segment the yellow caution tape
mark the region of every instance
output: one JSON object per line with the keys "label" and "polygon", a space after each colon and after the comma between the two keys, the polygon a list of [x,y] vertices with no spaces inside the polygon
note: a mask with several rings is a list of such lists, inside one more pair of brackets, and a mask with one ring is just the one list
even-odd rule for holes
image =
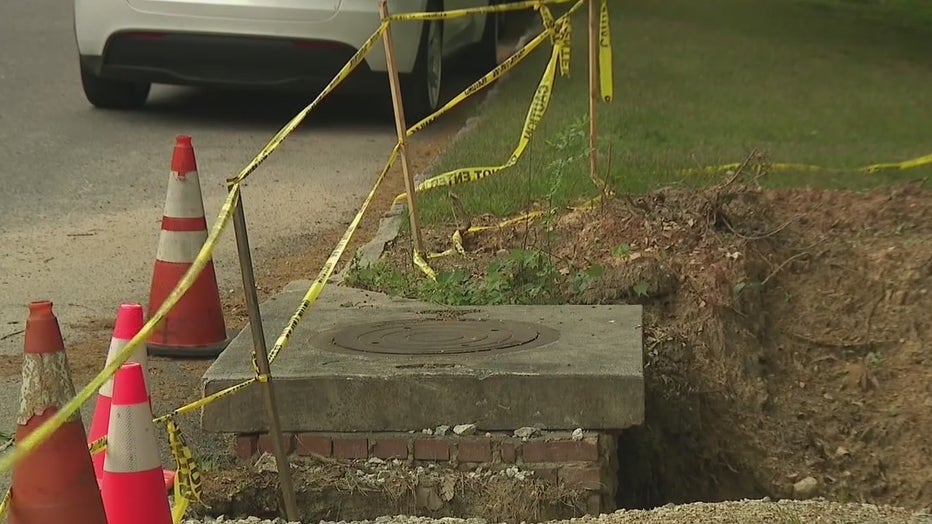
{"label": "yellow caution tape", "polygon": [[[528,222],[538,218],[548,213],[542,211],[535,211],[505,220],[497,224],[488,226],[474,226],[467,229],[464,234],[474,234],[494,229],[502,229],[511,226],[520,222]],[[460,230],[456,230],[451,237],[453,247],[442,252],[428,255],[428,259],[440,258],[456,254],[465,255],[466,253],[463,244],[463,235]]]}
{"label": "yellow caution tape", "polygon": [[[320,271],[317,278],[309,288],[302,300],[301,304],[292,316],[269,353],[269,359],[270,363],[274,361],[280,351],[287,345],[288,341],[308,308],[316,301],[326,285],[348,244],[357,229],[360,222],[388,172],[391,164],[389,162],[382,171],[360,208]],[[397,153],[397,146],[390,158],[393,159]]]}
{"label": "yellow caution tape", "polygon": [[932,154],[896,163],[885,163],[872,165],[863,167],[861,170],[867,173],[872,174],[883,171],[894,170],[906,170],[913,169],[929,165],[932,165]]}
{"label": "yellow caution tape", "polygon": [[250,175],[303,121],[311,111],[319,105],[321,101],[354,71],[379,40],[387,27],[388,22],[384,21],[379,26],[375,33],[370,36],[336,75],[311,103],[303,109],[282,128],[238,175],[228,181],[228,185],[240,183]]}
{"label": "yellow caution tape", "polygon": [[568,20],[564,20],[559,25],[557,29],[557,37],[559,49],[559,62],[561,77],[568,78],[570,74],[571,46],[571,25]]}
{"label": "yellow caution tape", "polygon": [[387,17],[387,20],[392,22],[405,21],[423,21],[446,20],[482,14],[498,13],[528,9],[532,8],[536,9],[540,6],[547,4],[553,5],[569,3],[575,0],[533,0],[529,1],[525,1],[471,8],[433,12],[405,13],[394,14]]}
{"label": "yellow caution tape", "polygon": [[[899,170],[909,170],[932,165],[932,154],[894,163],[881,163],[849,169],[827,167],[809,164],[789,163],[775,163],[768,166],[769,171],[773,173],[803,172],[814,173],[851,173],[874,174],[884,171]],[[733,163],[723,165],[702,167],[697,169],[686,169],[676,172],[680,176],[714,175],[736,170],[741,167],[742,163]]]}
{"label": "yellow caution tape", "polygon": [[454,245],[456,252],[462,255],[466,255],[465,249],[463,245],[463,240],[461,232],[458,230],[453,233],[452,237],[452,241]]}
{"label": "yellow caution tape", "polygon": [[433,269],[429,266],[420,253],[416,250],[414,250],[413,255],[413,261],[416,267],[418,267],[431,281],[436,281],[436,274]]}
{"label": "yellow caution tape", "polygon": [[545,32],[551,35],[555,35],[556,31],[554,18],[550,10],[546,5],[541,4],[536,6],[535,7],[541,17],[541,21]]}
{"label": "yellow caution tape", "polygon": [[489,226],[476,226],[469,228],[468,233],[477,233],[493,229],[502,229],[511,226],[520,222],[527,222],[538,218],[548,213],[544,211],[534,211],[501,222],[495,225]]}
{"label": "yellow caution tape", "polygon": [[[449,186],[478,181],[503,171],[515,165],[526,149],[538,125],[549,106],[556,69],[564,43],[562,39],[554,37],[554,46],[552,53],[530,105],[518,143],[510,158],[502,165],[491,167],[484,167],[462,168],[437,175],[418,184],[415,189],[416,193],[440,187]],[[562,16],[557,23],[568,23],[569,17],[582,6],[585,0],[580,0]],[[393,204],[396,204],[407,197],[406,193],[402,193],[395,198]]]}
{"label": "yellow caution tape", "polygon": [[166,424],[169,440],[169,448],[177,466],[175,481],[177,492],[182,499],[195,500],[204,505],[201,496],[201,486],[202,478],[199,466],[193,456],[192,452],[185,442],[181,433],[173,418],[169,418]]}
{"label": "yellow caution tape", "polygon": [[455,185],[467,182],[474,182],[486,178],[515,165],[524,152],[548,107],[551,96],[557,61],[560,55],[560,47],[555,47],[544,73],[542,80],[537,89],[531,103],[519,141],[511,157],[503,165],[491,167],[485,167],[463,168],[438,175],[422,182],[415,188],[416,192],[429,190],[440,187]]}
{"label": "yellow caution tape", "polygon": [[613,87],[614,83],[613,76],[613,60],[610,29],[610,17],[607,0],[601,0],[599,24],[599,57],[600,95],[605,102],[611,102],[613,99]]}
{"label": "yellow caution tape", "polygon": [[89,444],[89,454],[93,456],[99,453],[104,452],[107,448],[108,440],[106,434],[102,437],[101,437]]}
{"label": "yellow caution tape", "polygon": [[185,405],[174,410],[153,420],[154,424],[160,424],[167,423],[168,420],[178,415],[185,414],[198,410],[220,399],[233,394],[257,382],[257,378],[252,378],[238,384],[234,385]]}
{"label": "yellow caution tape", "polygon": [[179,484],[175,482],[174,489],[174,502],[175,504],[172,510],[172,520],[173,524],[180,524],[184,516],[190,501],[180,494]]}
{"label": "yellow caution tape", "polygon": [[3,499],[0,502],[0,520],[4,516],[8,510],[11,497],[11,490],[7,489]]}
{"label": "yellow caution tape", "polygon": [[[546,32],[542,32],[488,73],[465,89],[435,112],[409,128],[406,133],[409,137],[425,128],[451,109],[490,85],[523,60],[538,47],[547,40],[550,35]],[[394,157],[397,153],[398,146],[396,143],[390,162],[394,162]]]}

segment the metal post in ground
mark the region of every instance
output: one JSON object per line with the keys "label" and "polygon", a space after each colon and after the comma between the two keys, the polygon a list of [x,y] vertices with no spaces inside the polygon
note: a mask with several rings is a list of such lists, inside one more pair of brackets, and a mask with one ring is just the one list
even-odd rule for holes
{"label": "metal post in ground", "polygon": [[[385,50],[399,146],[399,152],[407,195],[409,217],[415,251],[420,254],[424,253],[422,237],[415,199],[415,187],[409,164],[407,153],[407,128],[404,115],[404,110],[401,96],[399,76],[396,64],[391,34],[391,24],[389,23],[382,35],[384,50]],[[379,7],[381,20],[383,24],[388,17],[387,0],[380,0]]]}
{"label": "metal post in ground", "polygon": [[589,154],[590,166],[590,178],[597,186],[600,191],[605,191],[598,183],[597,168],[597,103],[599,96],[599,63],[598,59],[599,47],[599,16],[597,0],[588,0],[588,43],[589,71]]}
{"label": "metal post in ground", "polygon": [[286,516],[289,521],[299,521],[300,517],[297,506],[294,486],[286,450],[283,445],[283,437],[277,405],[275,397],[264,331],[261,320],[261,316],[244,212],[242,192],[238,196],[233,221],[246,302],[251,329],[257,366],[266,404],[269,427],[284,503]]}

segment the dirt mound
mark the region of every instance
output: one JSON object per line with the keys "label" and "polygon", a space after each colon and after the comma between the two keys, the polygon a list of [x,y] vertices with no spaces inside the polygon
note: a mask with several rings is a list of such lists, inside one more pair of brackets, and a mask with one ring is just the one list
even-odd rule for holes
{"label": "dirt mound", "polygon": [[[573,490],[534,475],[534,471],[526,471],[513,467],[509,470],[495,471],[489,470],[465,471],[433,465],[412,467],[400,460],[344,463],[334,461],[296,460],[292,464],[298,508],[306,523],[330,519],[344,521],[373,519],[380,515],[427,514],[436,518],[460,515],[480,516],[492,522],[538,522],[572,517],[585,511],[587,493],[583,490]],[[266,453],[254,466],[243,466],[209,474],[205,477],[204,500],[210,514],[245,515],[272,518],[280,514],[280,488],[273,458]]]}
{"label": "dirt mound", "polygon": [[[647,424],[623,437],[620,447],[623,473],[620,504],[624,507],[648,507],[666,503],[768,496],[782,497],[822,495],[840,501],[867,501],[917,508],[932,506],[932,359],[932,197],[917,183],[861,193],[801,189],[764,191],[736,174],[719,185],[699,191],[663,190],[638,198],[619,197],[590,209],[569,212],[524,226],[482,233],[466,239],[467,257],[448,257],[431,262],[442,276],[426,295],[438,299],[488,295],[487,289],[519,289],[515,282],[555,277],[556,291],[521,296],[517,301],[644,304],[645,372],[647,384]],[[398,272],[410,274],[408,242],[397,242],[386,262]],[[513,249],[534,253],[552,267],[527,273],[528,261],[508,265]],[[437,229],[426,234],[434,250],[446,250],[451,229]],[[452,282],[465,292],[436,292]],[[492,223],[491,217],[474,217],[472,223]],[[462,272],[455,279],[447,276],[453,268]]]}

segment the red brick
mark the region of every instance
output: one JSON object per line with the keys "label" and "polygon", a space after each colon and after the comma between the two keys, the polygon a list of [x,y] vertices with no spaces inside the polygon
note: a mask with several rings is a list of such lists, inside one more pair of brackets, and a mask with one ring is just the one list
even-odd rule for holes
{"label": "red brick", "polygon": [[502,462],[512,464],[516,462],[517,452],[517,445],[513,443],[505,442],[500,445],[500,450],[501,458]]}
{"label": "red brick", "polygon": [[298,455],[303,456],[317,456],[330,457],[332,453],[332,440],[328,437],[310,434],[300,434],[296,436],[296,450]]}
{"label": "red brick", "polygon": [[595,442],[585,440],[579,441],[566,440],[547,442],[541,441],[524,443],[522,450],[522,456],[525,462],[575,462],[582,461],[595,462],[599,459],[598,448]]}
{"label": "red brick", "polygon": [[234,452],[237,458],[244,459],[250,459],[257,453],[258,445],[258,435],[237,435],[234,442]]}
{"label": "red brick", "polygon": [[600,516],[603,512],[602,496],[597,493],[593,493],[588,496],[587,501],[587,514],[593,516]]}
{"label": "red brick", "polygon": [[542,467],[538,468],[532,468],[532,471],[534,471],[534,478],[543,481],[556,482],[558,478],[558,468],[552,467]]}
{"label": "red brick", "polygon": [[601,475],[601,469],[596,467],[584,468],[577,468],[565,467],[560,470],[560,480],[568,487],[572,489],[599,490],[602,488]]}
{"label": "red brick", "polygon": [[450,459],[450,449],[449,442],[444,440],[428,439],[419,439],[414,441],[414,458],[417,460],[440,461],[446,461]]}
{"label": "red brick", "polygon": [[373,456],[386,460],[393,459],[406,459],[408,455],[408,442],[403,439],[383,439],[373,441]]}
{"label": "red brick", "polygon": [[368,440],[365,438],[335,438],[333,441],[333,457],[341,459],[364,459],[368,458]]}
{"label": "red brick", "polygon": [[491,444],[489,441],[475,440],[466,440],[458,442],[458,452],[457,456],[459,461],[464,462],[491,462],[492,456]]}
{"label": "red brick", "polygon": [[[258,437],[257,449],[259,453],[274,453],[271,437],[269,434],[263,434]],[[286,454],[291,453],[294,449],[293,435],[287,433],[282,436],[282,443]]]}

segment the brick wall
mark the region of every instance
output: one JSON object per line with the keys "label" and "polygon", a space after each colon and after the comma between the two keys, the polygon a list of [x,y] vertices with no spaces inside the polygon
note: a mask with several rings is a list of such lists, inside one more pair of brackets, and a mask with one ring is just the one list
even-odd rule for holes
{"label": "brick wall", "polygon": [[[316,433],[289,434],[285,436],[285,448],[291,454],[312,459],[316,457],[349,461],[376,458],[384,460],[400,460],[412,465],[437,463],[464,471],[479,468],[506,469],[512,466],[534,471],[536,477],[548,481],[561,483],[572,489],[579,489],[588,492],[587,514],[596,514],[614,511],[618,469],[616,437],[607,433],[588,432],[575,440],[570,432],[547,432],[524,439],[515,437],[510,433],[487,433],[470,436],[458,436],[451,432],[443,435],[416,433],[348,433],[344,434]],[[268,434],[236,436],[233,450],[240,460],[251,460],[263,453],[272,452],[272,443]]]}

